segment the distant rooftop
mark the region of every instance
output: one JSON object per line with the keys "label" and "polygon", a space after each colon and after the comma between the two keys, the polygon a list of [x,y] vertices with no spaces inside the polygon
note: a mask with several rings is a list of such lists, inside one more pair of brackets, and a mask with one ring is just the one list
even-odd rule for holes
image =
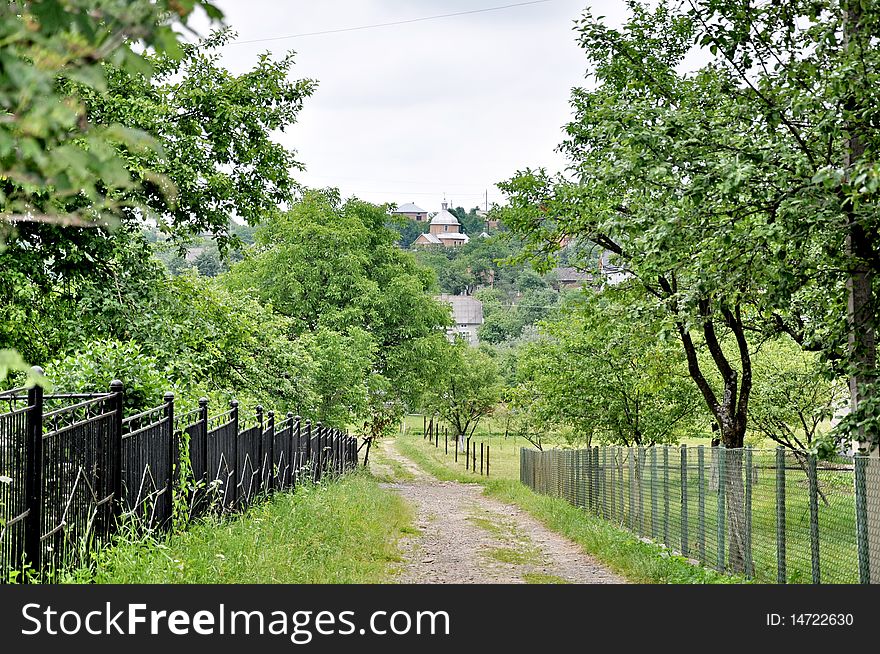
{"label": "distant rooftop", "polygon": [[427,213],[426,210],[419,207],[413,203],[407,203],[398,207],[393,213]]}
{"label": "distant rooftop", "polygon": [[456,324],[461,325],[478,325],[483,323],[483,307],[481,302],[471,296],[461,295],[441,294],[438,299],[452,305],[453,318]]}
{"label": "distant rooftop", "polygon": [[444,208],[434,216],[430,222],[433,225],[460,225],[458,219],[452,214]]}

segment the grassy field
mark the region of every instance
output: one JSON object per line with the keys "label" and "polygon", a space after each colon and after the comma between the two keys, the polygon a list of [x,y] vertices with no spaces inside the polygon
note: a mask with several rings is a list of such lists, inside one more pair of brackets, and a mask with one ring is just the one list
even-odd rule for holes
{"label": "grassy field", "polygon": [[[477,474],[465,474],[465,453],[460,451],[457,464],[454,463],[454,455],[453,442],[450,437],[447,456],[442,430],[439,436],[439,447],[432,447],[434,460],[438,462],[446,462],[453,461],[452,467],[458,469],[462,472],[461,480],[474,481],[479,479],[479,462],[480,442],[489,447],[489,474],[493,478],[519,479],[519,452],[521,447],[531,447],[528,443],[521,438],[510,437],[504,438],[503,426],[490,419],[480,424],[472,440],[477,446]],[[401,430],[405,438],[416,438],[422,441],[422,418],[418,416],[407,416],[405,420],[405,429]]]}
{"label": "grassy field", "polygon": [[99,583],[376,583],[388,580],[399,560],[397,541],[404,534],[414,532],[411,510],[397,494],[384,489],[366,472],[358,472],[329,483],[299,487],[294,494],[280,493],[263,503],[255,505],[242,515],[208,520],[160,541],[145,539],[123,542],[102,552],[93,568],[70,576],[72,582],[93,581]]}
{"label": "grassy field", "polygon": [[[607,519],[699,559],[709,566],[718,566],[720,549],[723,558],[727,555],[726,510],[719,501],[724,497],[712,483],[713,453],[708,447],[704,450],[703,478],[700,482],[697,453],[692,447],[688,449],[686,490],[682,498],[681,453],[679,448],[669,448],[668,465],[664,465],[662,448],[655,452],[647,451],[643,466],[636,466],[632,483],[630,479],[630,462],[625,450],[602,450],[600,461],[606,474],[597,484],[598,493],[594,505]],[[818,539],[820,578],[823,583],[858,583],[858,575],[852,467],[822,464],[817,473],[821,495],[818,504]],[[777,581],[777,485],[774,452],[756,451],[753,455],[751,530],[751,547],[755,580],[773,583]],[[785,465],[785,530],[786,582],[807,584],[812,578],[809,488],[806,474],[789,455]],[[584,505],[589,501],[585,482],[576,483],[578,464],[572,459],[578,453],[568,453],[569,461],[560,461],[559,470],[569,469],[569,475],[560,475],[558,490],[569,502]],[[702,529],[700,525],[700,494],[703,498]],[[685,503],[687,507],[687,521],[682,518]],[[587,468],[583,460],[579,467]],[[719,533],[719,515],[722,527]],[[619,458],[614,462],[615,451]]]}
{"label": "grassy field", "polygon": [[[518,482],[519,453],[510,444],[502,450],[500,472],[487,478],[465,471],[463,463],[455,464],[451,456],[444,455],[443,448],[435,448],[422,438],[420,423],[419,432],[397,437],[397,446],[400,452],[441,480],[483,484],[487,495],[520,507],[533,515],[546,526],[580,544],[585,550],[616,572],[635,583],[736,583],[745,581],[740,578],[720,574],[712,570],[691,564],[682,557],[673,555],[667,549],[655,544],[642,541],[629,532],[575,507],[564,499],[537,494]],[[550,579],[534,578],[533,583],[555,583]]]}

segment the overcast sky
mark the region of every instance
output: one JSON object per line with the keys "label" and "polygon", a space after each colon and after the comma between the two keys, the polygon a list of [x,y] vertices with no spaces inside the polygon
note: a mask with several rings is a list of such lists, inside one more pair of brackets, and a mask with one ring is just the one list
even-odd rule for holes
{"label": "overcast sky", "polygon": [[[571,87],[584,84],[586,61],[575,42],[573,24],[589,0],[552,0],[542,3],[371,29],[231,45],[224,49],[223,64],[236,74],[251,67],[260,53],[268,51],[279,56],[292,49],[297,53],[293,76],[317,79],[318,89],[306,102],[297,125],[278,138],[294,150],[308,169],[297,178],[307,186],[336,186],[345,196],[354,195],[373,202],[414,202],[429,211],[438,211],[444,195],[453,206],[482,206],[487,189],[489,204],[502,198],[493,184],[530,165],[560,170],[565,161],[553,150],[562,139],[561,129],[570,116],[569,99]],[[241,41],[372,25],[514,4],[517,0],[226,0],[215,0]],[[618,24],[625,10],[620,0],[591,0],[595,12]]]}

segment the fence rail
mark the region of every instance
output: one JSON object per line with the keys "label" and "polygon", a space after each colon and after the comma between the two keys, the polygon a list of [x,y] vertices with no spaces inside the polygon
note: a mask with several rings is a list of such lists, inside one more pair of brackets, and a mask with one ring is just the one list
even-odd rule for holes
{"label": "fence rail", "polygon": [[880,458],[863,456],[838,457],[831,461],[819,461],[813,456],[781,448],[769,450],[658,446],[648,447],[622,447],[605,446],[579,450],[521,451],[520,481],[536,491],[561,498],[704,565],[728,573],[737,573],[764,583],[880,583]]}
{"label": "fence rail", "polygon": [[211,511],[241,511],[266,494],[292,489],[304,480],[343,473],[357,465],[357,439],[342,431],[289,414],[276,425],[274,412],[258,407],[253,415],[241,416],[237,401],[212,417],[207,398],[200,399],[198,409],[175,417],[173,394],[167,392],[161,405],[124,417],[124,389],[120,381],[113,381],[108,392],[45,395],[39,386],[0,392],[0,478],[0,584],[27,571],[41,579],[45,573],[81,563],[88,554],[107,543],[124,518],[133,520],[145,529],[168,529],[177,510],[183,519],[192,519]]}

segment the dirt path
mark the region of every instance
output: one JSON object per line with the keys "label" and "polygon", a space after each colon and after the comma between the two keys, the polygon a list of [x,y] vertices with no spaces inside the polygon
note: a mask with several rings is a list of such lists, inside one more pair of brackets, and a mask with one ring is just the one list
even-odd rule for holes
{"label": "dirt path", "polygon": [[404,565],[396,581],[403,583],[626,583],[623,579],[606,569],[569,540],[549,530],[528,514],[519,509],[484,496],[480,485],[439,481],[397,450],[393,440],[381,442],[381,451],[373,470],[398,481],[382,484],[396,491],[416,509],[419,534],[404,541]]}

